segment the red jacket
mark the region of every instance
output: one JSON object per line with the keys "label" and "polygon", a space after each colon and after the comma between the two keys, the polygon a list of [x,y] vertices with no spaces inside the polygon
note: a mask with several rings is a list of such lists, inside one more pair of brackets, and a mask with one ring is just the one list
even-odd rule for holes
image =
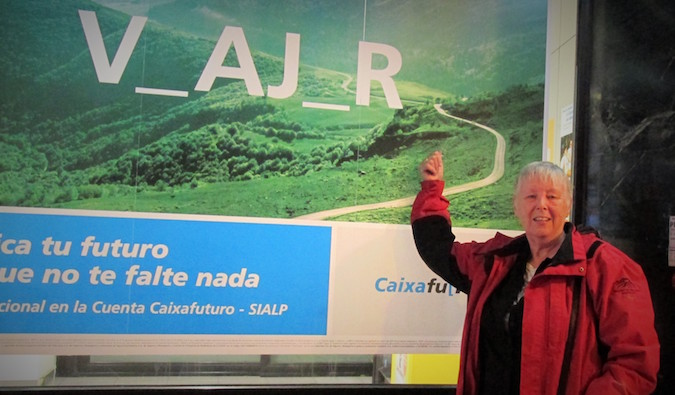
{"label": "red jacket", "polygon": [[[575,339],[570,361],[566,394],[649,394],[655,389],[659,362],[659,344],[654,325],[654,313],[647,281],[639,265],[607,242],[603,242],[588,260],[586,255],[588,247],[598,238],[592,234],[582,234],[572,228],[573,260],[560,265],[550,266],[534,276],[526,288],[522,328],[523,336],[520,373],[520,393],[538,395],[557,394],[569,326],[572,299],[572,285],[575,277],[582,277]],[[431,235],[440,233],[434,229],[423,230],[425,221],[420,219],[441,216],[451,240],[448,202],[442,195],[444,183],[440,181],[425,181],[414,203],[411,217],[417,246],[427,265],[442,277],[453,277],[453,270],[448,268],[451,253],[456,259],[458,273],[470,286],[463,335],[457,394],[477,394],[479,367],[480,320],[485,302],[515,262],[516,254],[505,255],[493,254],[497,250],[514,243],[515,239],[499,233],[486,242],[446,243],[445,252],[437,251],[434,255]],[[452,284],[453,278],[444,278]]]}

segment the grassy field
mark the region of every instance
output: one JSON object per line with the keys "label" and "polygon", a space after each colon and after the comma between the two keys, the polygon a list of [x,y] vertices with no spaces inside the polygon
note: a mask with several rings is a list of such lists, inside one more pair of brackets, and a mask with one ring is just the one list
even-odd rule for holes
{"label": "grassy field", "polygon": [[[127,151],[121,156],[81,170],[43,173],[51,178],[52,196],[46,186],[38,194],[28,189],[28,205],[80,209],[290,218],[327,210],[413,197],[419,189],[418,163],[433,150],[444,152],[446,186],[453,186],[479,180],[489,175],[493,169],[496,138],[481,128],[443,116],[432,106],[441,102],[446,111],[494,128],[507,140],[505,177],[495,184],[451,197],[454,222],[456,226],[517,229],[511,206],[511,186],[516,173],[523,164],[540,157],[542,86],[518,86],[506,92],[487,93],[473,99],[456,101],[447,94],[419,84],[402,82],[397,86],[406,106],[399,110],[388,108],[377,83],[373,83],[370,106],[356,106],[354,94],[342,87],[347,75],[318,69],[301,93],[289,99],[254,98],[240,99],[242,83],[226,85],[147,122],[157,139],[143,148]],[[410,207],[351,214],[331,219],[398,224],[408,223]],[[349,105],[349,112],[303,108],[303,101]],[[72,163],[90,163],[87,145],[72,153],[65,145],[59,154],[73,156]],[[115,136],[111,134],[97,146],[98,152],[107,153],[115,146]],[[119,136],[138,133],[134,122],[121,123]]]}
{"label": "grassy field", "polygon": [[[428,140],[422,137],[431,129],[428,124],[408,136],[409,146],[398,147],[396,154],[386,157],[377,155],[343,163],[339,166],[328,166],[300,177],[283,177],[257,178],[247,181],[201,184],[197,187],[169,187],[161,191],[148,188],[124,195],[114,195],[63,203],[58,207],[85,209],[98,209],[145,212],[156,212],[287,218],[335,208],[371,203],[413,196],[419,188],[418,164],[431,151],[439,149],[446,154],[448,186],[476,180],[487,176],[492,170],[495,140],[490,134],[475,127],[458,127],[455,121],[439,118],[436,122],[445,123],[447,138]],[[409,212],[409,208],[357,214],[336,219],[341,220],[392,223],[406,223]]]}

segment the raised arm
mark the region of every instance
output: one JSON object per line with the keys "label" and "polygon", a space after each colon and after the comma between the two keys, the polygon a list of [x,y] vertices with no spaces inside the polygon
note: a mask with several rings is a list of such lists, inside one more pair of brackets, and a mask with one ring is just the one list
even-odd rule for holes
{"label": "raised arm", "polygon": [[470,286],[468,279],[459,269],[456,260],[451,251],[455,237],[452,233],[450,217],[448,210],[449,202],[442,194],[444,186],[443,177],[443,158],[440,152],[436,151],[423,160],[419,166],[420,175],[422,180],[421,189],[413,205],[411,220],[414,239],[419,255],[430,269],[461,291],[468,293]]}

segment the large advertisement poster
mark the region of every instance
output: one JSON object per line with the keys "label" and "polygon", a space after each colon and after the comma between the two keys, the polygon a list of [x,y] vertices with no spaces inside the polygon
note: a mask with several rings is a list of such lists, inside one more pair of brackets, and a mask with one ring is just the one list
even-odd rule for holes
{"label": "large advertisement poster", "polygon": [[411,204],[419,188],[418,163],[433,150],[444,151],[447,189],[458,240],[483,240],[500,231],[519,233],[510,202],[514,177],[522,165],[541,158],[546,36],[546,1],[274,0],[18,1],[0,2],[0,82],[0,353],[63,354],[248,353],[457,353],[466,298],[426,268],[416,252],[408,223]]}

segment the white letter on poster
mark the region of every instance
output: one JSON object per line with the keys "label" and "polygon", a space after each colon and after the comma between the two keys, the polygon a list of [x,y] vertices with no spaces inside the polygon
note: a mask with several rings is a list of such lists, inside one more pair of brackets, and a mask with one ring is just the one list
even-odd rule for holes
{"label": "white letter on poster", "polygon": [[[381,83],[386,100],[389,107],[398,109],[403,108],[394,82],[391,77],[400,71],[402,64],[402,58],[400,52],[395,48],[389,45],[359,41],[357,77],[356,96],[356,104],[368,106],[370,102],[370,84],[372,80],[376,80]],[[378,53],[385,56],[388,61],[387,68],[380,70],[372,70],[372,57],[373,53]]]}
{"label": "white letter on poster", "polygon": [[126,30],[112,63],[109,62],[102,35],[95,12],[89,11],[78,10],[86,39],[98,79],[100,83],[110,83],[115,84],[119,83],[124,70],[138,41],[148,17],[133,16]]}
{"label": "white letter on poster", "polygon": [[[264,93],[242,28],[236,27],[226,26],[223,31],[199,79],[195,88],[196,91],[209,91],[214,83],[216,77],[244,79],[249,94],[255,96],[264,96]],[[234,47],[240,67],[233,67],[223,66],[224,61],[231,45],[234,45]]]}
{"label": "white letter on poster", "polygon": [[268,96],[274,98],[280,99],[287,98],[293,95],[297,88],[299,65],[300,43],[300,35],[293,33],[286,33],[286,48],[284,66],[284,74],[282,84],[278,86],[268,86]]}

